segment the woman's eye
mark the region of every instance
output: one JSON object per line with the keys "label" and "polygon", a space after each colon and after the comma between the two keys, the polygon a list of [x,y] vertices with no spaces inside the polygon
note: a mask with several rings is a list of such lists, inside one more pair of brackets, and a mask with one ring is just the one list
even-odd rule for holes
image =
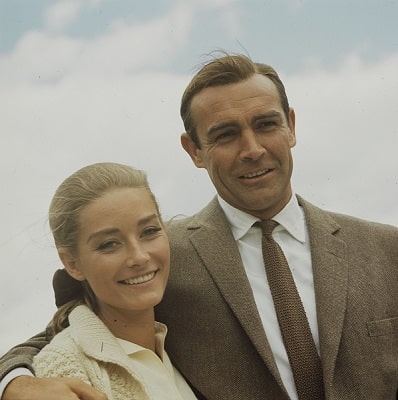
{"label": "woman's eye", "polygon": [[101,251],[109,251],[115,248],[119,243],[117,241],[113,240],[102,243],[102,244],[99,245],[97,249]]}
{"label": "woman's eye", "polygon": [[143,232],[143,236],[150,237],[155,235],[162,230],[162,228],[157,226],[149,227],[145,228]]}

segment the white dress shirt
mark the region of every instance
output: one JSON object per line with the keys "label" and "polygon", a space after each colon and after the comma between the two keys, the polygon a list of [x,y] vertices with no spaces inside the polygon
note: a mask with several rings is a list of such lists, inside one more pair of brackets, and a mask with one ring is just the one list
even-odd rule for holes
{"label": "white dress shirt", "polygon": [[[281,334],[264,266],[262,251],[262,232],[260,227],[252,225],[259,219],[233,207],[218,196],[220,204],[231,226],[232,232],[237,244],[248,279],[253,291],[254,298],[272,351],[281,377],[287,391],[293,400],[298,399],[292,372]],[[308,234],[303,211],[299,205],[296,196],[293,195],[289,202],[282,211],[272,219],[280,224],[273,230],[273,237],[278,243],[282,249],[289,265],[306,313],[315,343],[319,354],[319,341],[311,256]]]}

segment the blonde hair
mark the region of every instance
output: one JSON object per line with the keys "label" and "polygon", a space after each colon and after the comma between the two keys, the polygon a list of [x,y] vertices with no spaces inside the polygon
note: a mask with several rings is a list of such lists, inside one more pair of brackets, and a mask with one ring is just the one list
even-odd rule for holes
{"label": "blonde hair", "polygon": [[[49,209],[49,223],[57,249],[66,249],[73,257],[77,256],[77,239],[80,228],[80,214],[82,210],[109,190],[115,188],[145,188],[150,194],[154,201],[159,216],[159,209],[155,198],[149,187],[146,174],[142,171],[126,165],[115,163],[97,163],[81,168],[63,181],[54,194]],[[96,313],[97,306],[96,296],[86,281],[80,282],[72,279],[62,281],[62,284],[73,286],[73,299],[60,307],[54,316],[53,321],[54,332],[59,332],[67,326],[69,313],[78,305],[85,304]]]}

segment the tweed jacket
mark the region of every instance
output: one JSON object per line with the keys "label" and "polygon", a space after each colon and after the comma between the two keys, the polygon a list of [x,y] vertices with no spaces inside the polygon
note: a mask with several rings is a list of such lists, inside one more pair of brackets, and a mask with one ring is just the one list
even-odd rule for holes
{"label": "tweed jacket", "polygon": [[[171,274],[164,299],[157,309],[157,319],[169,325],[169,334],[166,340],[166,347],[174,363],[184,374],[187,380],[209,400],[223,399],[246,400],[256,399],[283,400],[288,398],[280,377],[261,322],[239,253],[226,218],[217,200],[213,199],[202,211],[192,217],[172,222],[168,229],[172,251]],[[324,211],[299,198],[299,203],[303,207],[309,233],[314,279],[320,346],[326,396],[328,400],[353,400],[357,399],[396,400],[398,388],[398,232],[397,228]]]}

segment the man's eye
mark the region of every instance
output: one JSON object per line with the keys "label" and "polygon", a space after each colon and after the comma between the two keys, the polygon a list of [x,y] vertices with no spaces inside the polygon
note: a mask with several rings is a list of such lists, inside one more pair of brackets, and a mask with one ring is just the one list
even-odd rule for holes
{"label": "man's eye", "polygon": [[260,122],[257,126],[258,129],[267,129],[275,127],[277,125],[276,121],[272,121],[273,120],[269,121],[264,121]]}
{"label": "man's eye", "polygon": [[226,140],[233,137],[235,134],[235,132],[233,131],[226,131],[221,133],[216,137],[216,141],[222,140]]}

